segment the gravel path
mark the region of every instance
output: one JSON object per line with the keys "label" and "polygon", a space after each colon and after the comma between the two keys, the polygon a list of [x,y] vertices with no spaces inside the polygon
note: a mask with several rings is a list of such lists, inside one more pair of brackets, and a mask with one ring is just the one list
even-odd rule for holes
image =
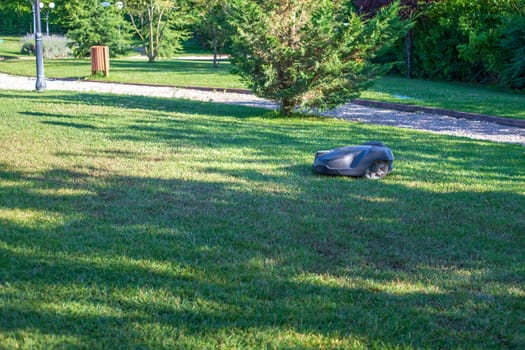
{"label": "gravel path", "polygon": [[[323,115],[348,120],[420,130],[443,134],[467,137],[480,140],[487,140],[495,142],[518,143],[525,146],[525,128],[505,126],[493,123],[456,118],[444,115],[439,115],[424,113],[412,113],[366,107],[349,103],[336,109],[323,113]],[[119,94],[189,99],[193,100],[249,106],[274,109],[275,103],[246,94],[215,92],[167,87],[148,86],[82,81],[71,81],[46,79],[47,90],[60,90],[90,92],[101,92]],[[0,73],[0,89],[27,90],[35,90],[35,78],[12,76]]]}

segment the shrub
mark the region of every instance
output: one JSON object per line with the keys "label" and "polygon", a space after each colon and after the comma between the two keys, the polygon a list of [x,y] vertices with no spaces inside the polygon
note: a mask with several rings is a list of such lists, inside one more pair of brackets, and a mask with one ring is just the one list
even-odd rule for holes
{"label": "shrub", "polygon": [[35,53],[35,40],[33,35],[32,34],[28,34],[22,38],[22,44],[21,53],[27,55],[34,55]]}
{"label": "shrub", "polygon": [[[43,48],[44,58],[52,59],[53,58],[63,58],[71,56],[71,50],[69,47],[69,40],[65,36],[55,35],[51,35],[49,36],[43,36]],[[35,42],[34,35],[28,34],[23,38],[23,42],[21,52],[28,55],[35,55]]]}

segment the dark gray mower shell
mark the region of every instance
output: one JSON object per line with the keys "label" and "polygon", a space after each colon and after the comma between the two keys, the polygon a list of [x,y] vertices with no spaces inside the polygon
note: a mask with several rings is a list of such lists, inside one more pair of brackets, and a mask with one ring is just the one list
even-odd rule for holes
{"label": "dark gray mower shell", "polygon": [[[366,176],[372,178],[379,178],[384,176],[392,171],[394,157],[390,148],[386,147],[380,142],[368,142],[361,145],[342,147],[324,151],[318,151],[315,156],[313,167],[314,171],[321,174],[336,175],[353,176],[357,177]],[[375,174],[380,169],[379,175]]]}

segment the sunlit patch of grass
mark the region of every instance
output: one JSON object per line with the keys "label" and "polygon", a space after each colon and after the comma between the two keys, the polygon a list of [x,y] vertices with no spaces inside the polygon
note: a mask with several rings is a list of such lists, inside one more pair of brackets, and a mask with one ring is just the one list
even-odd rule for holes
{"label": "sunlit patch of grass", "polygon": [[389,102],[408,104],[452,110],[521,119],[525,119],[525,94],[517,92],[513,93],[486,87],[466,84],[445,82],[437,82],[425,80],[399,78],[395,77],[385,77],[377,81],[374,86],[362,94],[361,98]]}
{"label": "sunlit patch of grass", "polygon": [[0,59],[17,59],[21,55],[22,43],[22,38],[14,36],[0,36],[0,39],[2,39],[2,42],[0,42]]}
{"label": "sunlit patch of grass", "polygon": [[12,225],[17,226],[40,227],[43,225],[55,225],[63,223],[63,219],[59,213],[52,213],[44,211],[29,210],[15,209],[8,209],[0,208],[0,220],[9,221]]}
{"label": "sunlit patch of grass", "polygon": [[[259,109],[156,98],[56,92],[4,92],[0,93],[0,268],[0,344],[13,348],[184,348],[191,349],[308,348],[522,348],[525,311],[523,286],[525,182],[524,148],[520,145],[500,144],[316,117],[285,118]],[[310,170],[316,150],[380,139],[394,151],[394,172],[380,181],[316,175]]]}

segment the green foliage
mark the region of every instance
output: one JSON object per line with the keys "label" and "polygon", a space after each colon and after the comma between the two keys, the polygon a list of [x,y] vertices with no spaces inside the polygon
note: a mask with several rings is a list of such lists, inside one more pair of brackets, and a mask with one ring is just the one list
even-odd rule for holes
{"label": "green foliage", "polygon": [[23,38],[22,48],[21,49],[21,53],[25,55],[35,55],[35,40],[33,35],[29,34]]}
{"label": "green foliage", "polygon": [[502,56],[506,58],[503,73],[504,80],[510,87],[518,89],[525,89],[525,12],[521,15],[517,15],[509,18],[504,24],[502,28],[502,39],[500,43]]}
{"label": "green foliage", "polygon": [[126,3],[126,11],[130,19],[132,27],[141,44],[145,54],[148,58],[149,62],[153,62],[159,57],[170,57],[174,54],[182,49],[181,41],[189,37],[188,32],[185,27],[190,23],[189,8],[185,0],[131,0]]}
{"label": "green foliage", "polygon": [[423,10],[423,14],[417,22],[414,32],[414,57],[415,75],[419,77],[428,78],[435,78],[451,80],[468,80],[470,68],[468,63],[459,59],[459,55],[457,43],[463,43],[468,40],[468,36],[459,29],[457,16],[461,13],[460,10],[454,11],[454,5],[448,0],[444,0],[427,7]]}
{"label": "green foliage", "polygon": [[71,47],[75,57],[87,57],[90,53],[90,47],[98,45],[102,45],[109,46],[111,55],[124,53],[129,47],[130,42],[129,25],[124,19],[122,11],[112,4],[112,5],[105,8],[99,0],[73,0],[67,3],[68,17],[68,24],[69,30],[67,34],[68,38],[72,41]]}
{"label": "green foliage", "polygon": [[385,8],[376,16],[367,21],[353,12],[343,17],[343,12],[348,9],[339,1],[314,0],[304,1],[269,1],[264,4],[246,0],[233,1],[232,24],[236,31],[233,40],[232,62],[255,94],[278,101],[282,112],[288,115],[297,106],[308,108],[329,108],[343,103],[356,96],[370,84],[376,76],[387,71],[385,65],[373,64],[371,61],[380,49],[391,44],[405,33],[407,26],[398,18],[399,4]]}
{"label": "green foliage", "polygon": [[512,77],[519,77],[523,58],[523,53],[519,46],[523,41],[523,31],[519,29],[519,20],[512,19],[524,17],[525,0],[507,0],[503,1],[485,0],[480,1],[458,0],[442,0],[434,3],[427,7],[417,25],[415,57],[417,64],[419,76],[423,77],[442,78],[452,80],[498,83],[519,87],[519,81]]}
{"label": "green foliage", "polygon": [[501,26],[504,20],[513,13],[520,0],[495,1],[491,0],[482,0],[484,1],[468,2],[460,1],[462,13],[458,18],[458,25],[468,38],[467,42],[458,44],[459,57],[470,63],[472,71],[471,75],[471,79],[475,81],[482,81],[486,80],[495,82],[499,80],[499,74],[502,70],[503,60],[500,51],[500,42],[502,38]]}
{"label": "green foliage", "polygon": [[0,2],[0,33],[7,34],[13,34],[18,35],[33,32],[33,24],[31,3],[26,0],[12,0],[6,1],[4,0]]}
{"label": "green foliage", "polygon": [[[0,0],[0,34],[21,35],[34,32],[34,25],[32,11],[32,3],[35,0]],[[48,21],[50,33],[64,33],[63,20],[65,12],[64,5],[70,0],[41,0],[40,2],[46,6],[40,10],[41,18],[42,31],[45,32],[45,15],[48,10]],[[48,5],[51,1],[55,3],[55,8],[50,10]]]}

